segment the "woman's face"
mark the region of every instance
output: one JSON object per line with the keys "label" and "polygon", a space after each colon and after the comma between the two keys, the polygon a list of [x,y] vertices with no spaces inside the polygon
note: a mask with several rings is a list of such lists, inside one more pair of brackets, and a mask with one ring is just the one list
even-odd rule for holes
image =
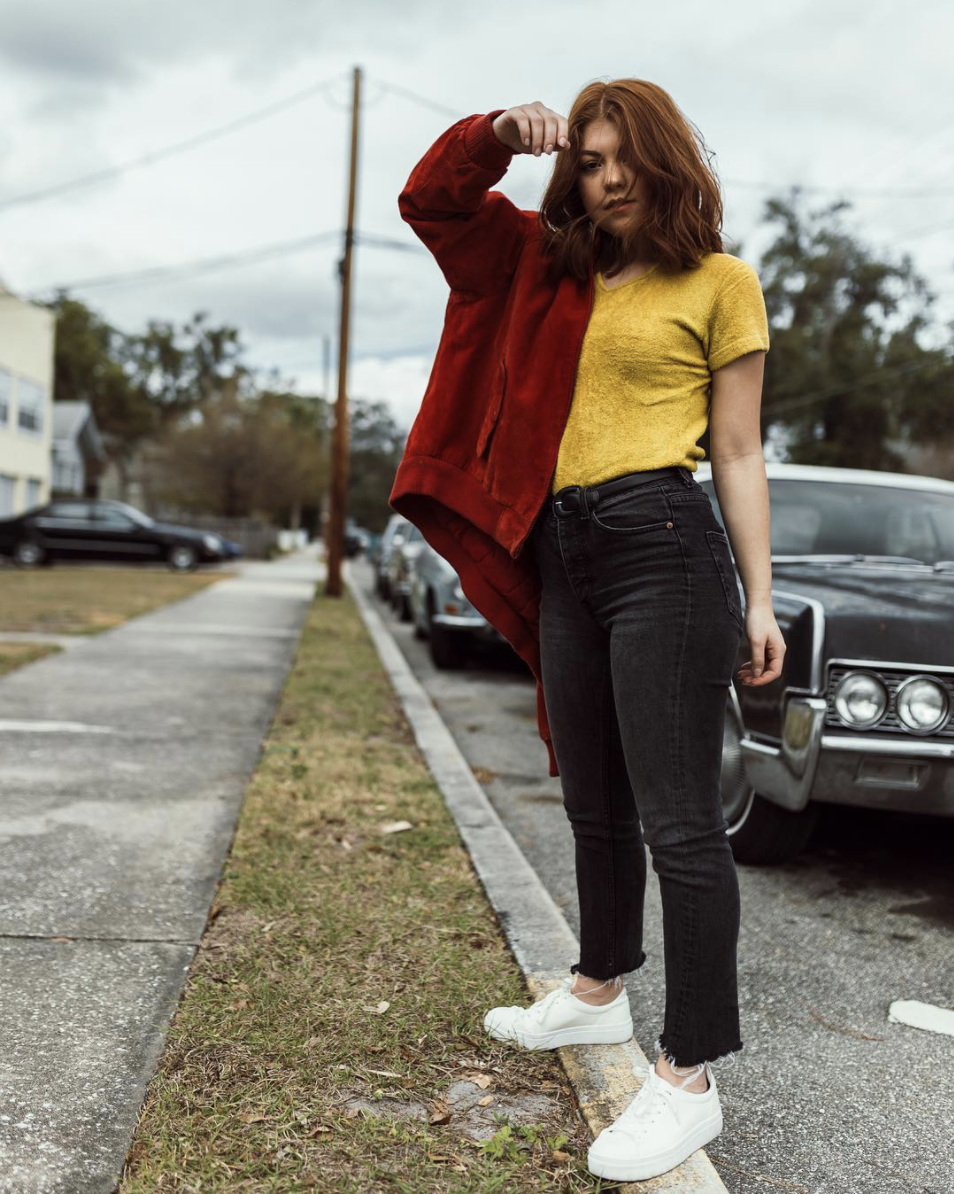
{"label": "woman's face", "polygon": [[[578,185],[580,196],[590,218],[610,233],[617,231],[628,221],[645,214],[648,196],[645,180],[618,158],[619,140],[617,127],[610,119],[599,119],[586,124],[582,131]],[[619,200],[628,200],[619,206]]]}

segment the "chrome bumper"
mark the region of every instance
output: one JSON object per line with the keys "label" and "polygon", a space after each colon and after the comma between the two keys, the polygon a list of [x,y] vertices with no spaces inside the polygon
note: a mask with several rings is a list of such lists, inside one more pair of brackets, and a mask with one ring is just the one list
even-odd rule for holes
{"label": "chrome bumper", "polygon": [[760,795],[786,809],[798,811],[813,801],[954,817],[954,743],[928,742],[916,739],[866,738],[854,735],[822,732],[826,703],[823,698],[791,696],[786,705],[781,745],[775,746],[743,737],[739,744],[747,781]]}
{"label": "chrome bumper", "polygon": [[439,614],[434,614],[432,621],[452,629],[470,632],[480,638],[505,641],[499,631],[482,617],[478,616]]}

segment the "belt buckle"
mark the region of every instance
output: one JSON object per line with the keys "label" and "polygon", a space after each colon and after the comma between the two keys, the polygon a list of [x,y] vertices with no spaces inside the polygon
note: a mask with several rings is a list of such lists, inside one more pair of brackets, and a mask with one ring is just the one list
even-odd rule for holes
{"label": "belt buckle", "polygon": [[[559,516],[566,516],[572,513],[579,511],[582,500],[582,491],[580,486],[567,487],[567,492],[560,495],[556,495],[553,500],[553,508],[555,513]],[[563,505],[565,498],[572,498],[574,503],[568,508]]]}

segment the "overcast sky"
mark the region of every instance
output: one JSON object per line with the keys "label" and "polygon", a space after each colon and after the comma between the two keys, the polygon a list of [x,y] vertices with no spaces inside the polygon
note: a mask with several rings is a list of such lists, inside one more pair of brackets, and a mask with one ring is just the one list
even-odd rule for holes
{"label": "overcast sky", "polygon": [[[356,249],[350,394],[387,403],[406,429],[418,408],[439,336],[447,289],[435,264],[397,214],[397,195],[423,151],[457,118],[538,99],[564,113],[583,84],[624,76],[648,78],[667,89],[714,149],[727,203],[724,231],[755,266],[769,233],[759,222],[766,195],[795,183],[821,188],[810,197],[817,206],[843,195],[854,203],[851,217],[862,236],[894,259],[908,252],[939,295],[939,319],[954,319],[954,97],[950,62],[954,8],[947,0],[796,0],[770,7],[761,0],[542,3],[355,0],[349,5],[315,0],[0,0],[0,280],[23,297],[47,297],[57,285],[80,283],[72,291],[124,331],[141,330],[150,317],[182,322],[198,309],[241,330],[251,364],[279,368],[302,393],[323,391],[323,336],[329,335],[336,356],[338,308],[337,262],[346,207],[351,71],[358,64],[364,73],[357,225],[369,240]],[[120,166],[273,106],[275,112],[194,147],[79,188],[65,187],[71,180]],[[518,156],[500,185],[521,207],[537,207],[552,160]],[[212,270],[200,263],[324,234],[318,243]],[[182,264],[190,270],[104,285],[104,278]],[[401,242],[413,251],[370,243],[375,237]],[[9,202],[63,184],[56,194]],[[312,87],[310,97],[283,104]]]}

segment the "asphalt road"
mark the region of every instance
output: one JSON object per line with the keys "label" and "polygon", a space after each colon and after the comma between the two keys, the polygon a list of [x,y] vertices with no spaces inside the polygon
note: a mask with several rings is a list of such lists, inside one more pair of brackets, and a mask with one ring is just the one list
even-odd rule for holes
{"label": "asphalt road", "polygon": [[[739,866],[742,906],[739,964],[743,1048],[734,1063],[716,1063],[726,1127],[707,1150],[727,1189],[744,1194],[772,1188],[814,1194],[954,1193],[954,1039],[888,1021],[889,1004],[903,998],[954,1008],[954,821],[826,807],[811,843],[797,859],[778,867]],[[353,560],[353,573],[376,602],[395,638],[508,828],[577,933],[579,928],[571,834],[562,806],[559,777],[548,777],[546,749],[537,736],[533,680],[509,647],[481,650],[464,672],[437,672],[423,643],[373,593],[371,567],[363,560]],[[646,904],[645,966],[628,981],[637,1040],[649,1055],[662,1024],[664,1001],[663,943],[658,881],[650,866]],[[576,958],[554,959],[554,973],[564,973]]]}

